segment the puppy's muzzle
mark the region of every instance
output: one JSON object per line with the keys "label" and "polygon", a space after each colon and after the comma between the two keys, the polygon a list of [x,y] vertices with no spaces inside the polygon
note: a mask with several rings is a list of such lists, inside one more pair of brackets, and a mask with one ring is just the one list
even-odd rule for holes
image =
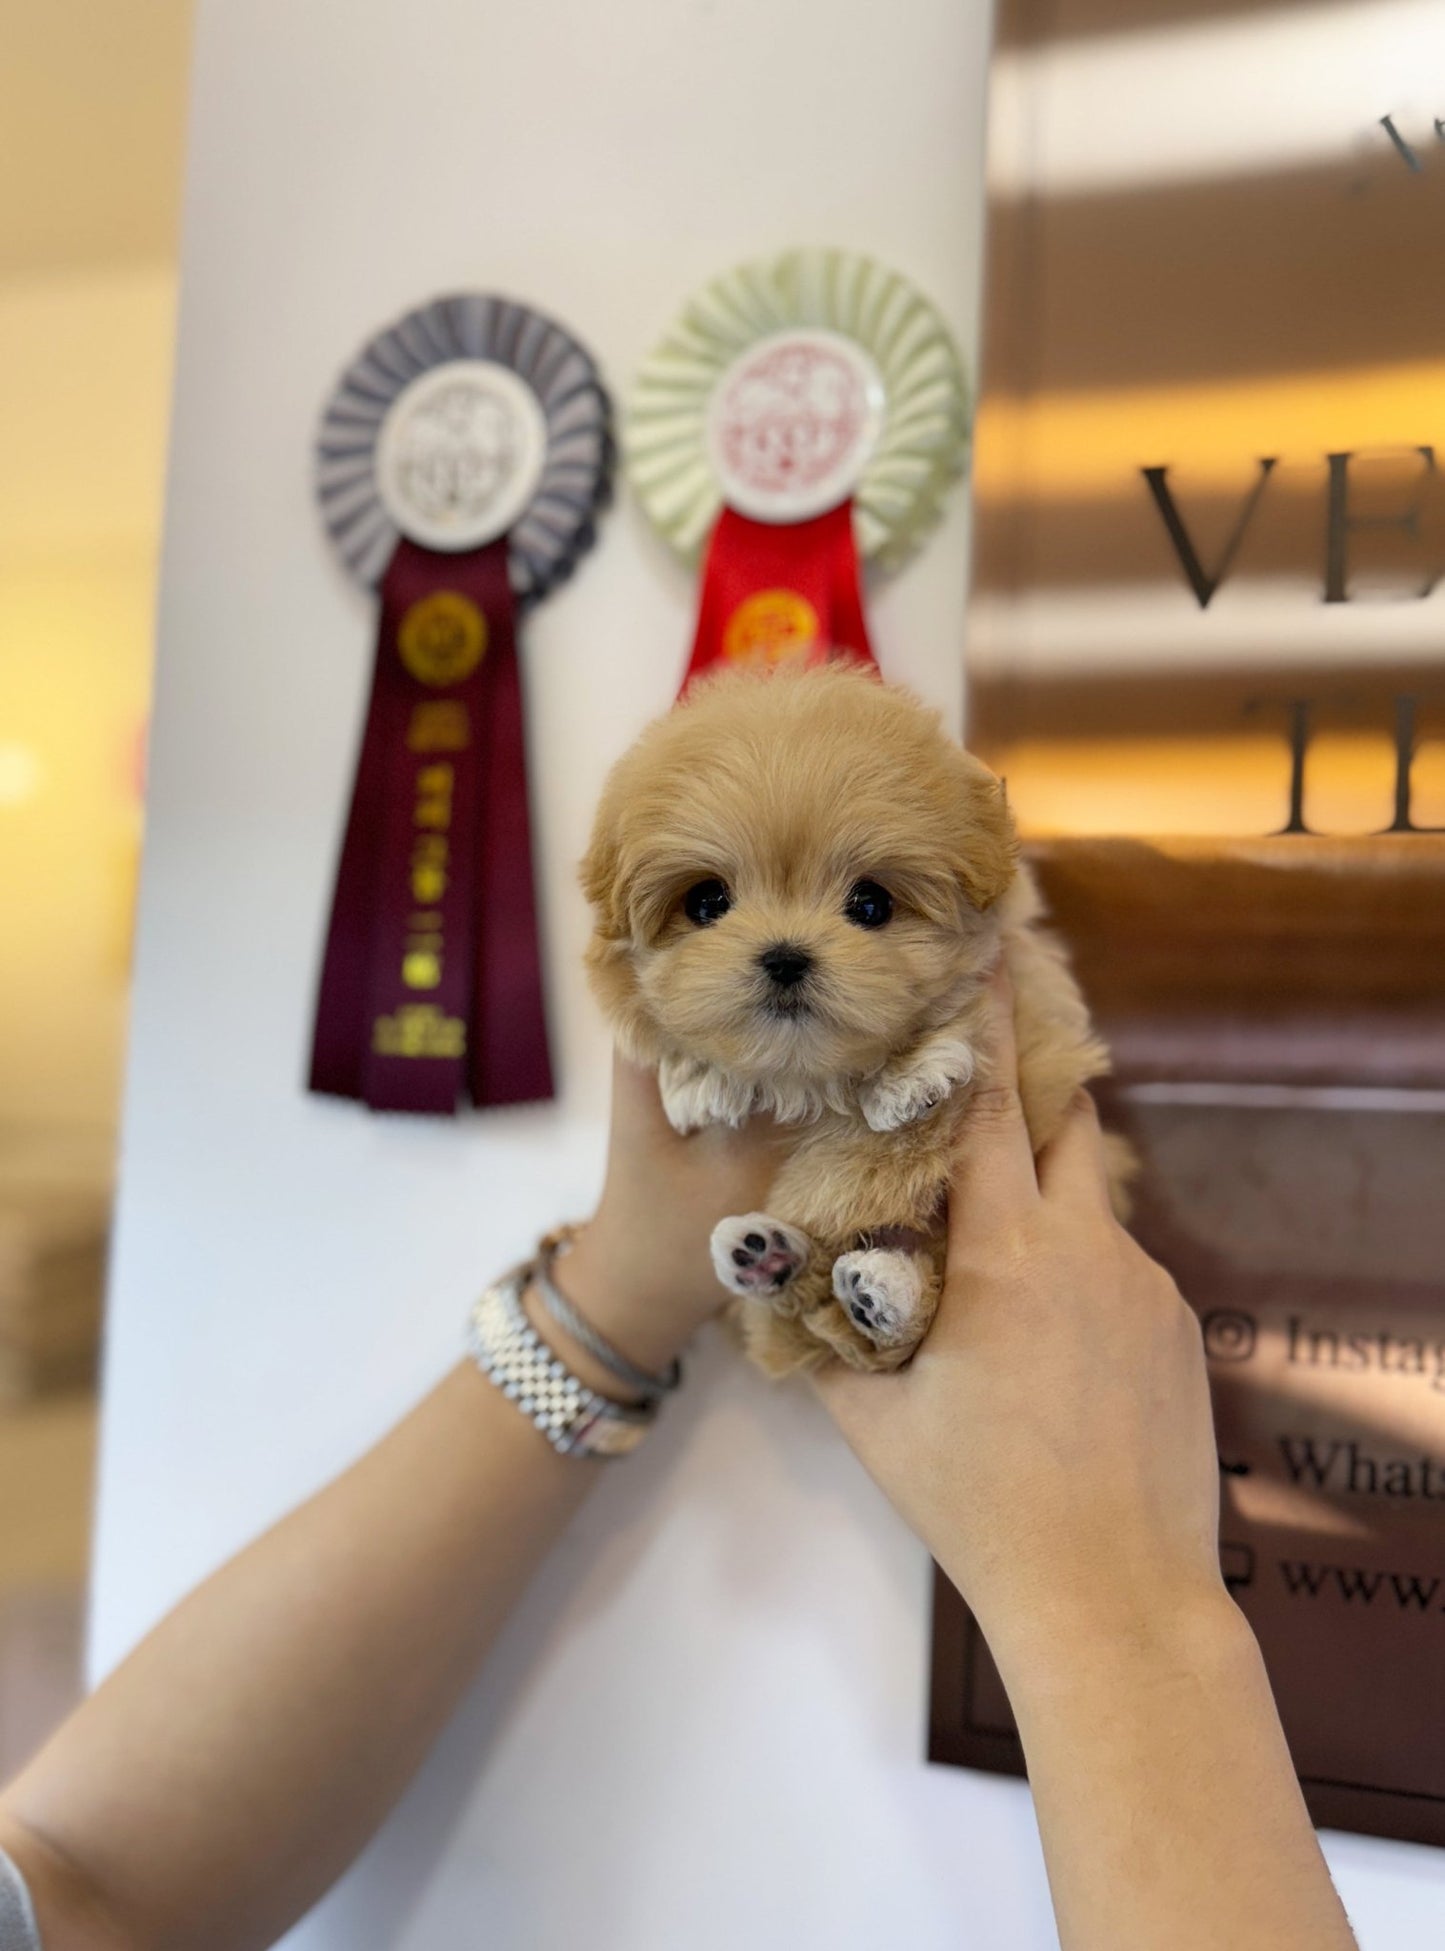
{"label": "puppy's muzzle", "polygon": [[792,990],[802,983],[813,966],[813,957],[798,945],[784,942],[772,945],[759,955],[758,962],[772,983],[782,990]]}

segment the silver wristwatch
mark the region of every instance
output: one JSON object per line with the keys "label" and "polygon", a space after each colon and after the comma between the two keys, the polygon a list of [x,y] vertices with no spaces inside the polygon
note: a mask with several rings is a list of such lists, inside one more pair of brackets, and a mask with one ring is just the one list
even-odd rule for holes
{"label": "silver wristwatch", "polygon": [[592,1390],[567,1368],[534,1330],[527,1318],[521,1300],[534,1269],[528,1262],[506,1274],[483,1293],[470,1314],[467,1349],[480,1368],[525,1415],[561,1454],[616,1457],[634,1450],[657,1418],[656,1400],[636,1407],[615,1403]]}

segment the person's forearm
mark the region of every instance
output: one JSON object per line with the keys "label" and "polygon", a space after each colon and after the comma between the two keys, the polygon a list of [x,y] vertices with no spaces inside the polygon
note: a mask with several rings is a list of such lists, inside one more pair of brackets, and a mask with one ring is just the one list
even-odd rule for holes
{"label": "person's forearm", "polygon": [[1355,1941],[1330,1881],[1295,1778],[1257,1645],[1239,1611],[1221,1590],[1133,1628],[1000,1659],[1024,1743],[1063,1951],[1348,1951]]}
{"label": "person's forearm", "polygon": [[[231,1951],[269,1944],[349,1863],[401,1793],[539,1561],[606,1464],[558,1455],[523,1414],[466,1361],[363,1460],[229,1564],[168,1616],[0,1798],[0,1838],[32,1885],[48,1951],[152,1951],[165,1946]],[[720,1216],[755,1208],[775,1168],[772,1127],[712,1128],[685,1138],[670,1129],[651,1072],[616,1062],[607,1180],[600,1206],[565,1261],[565,1292],[596,1335],[659,1377],[721,1300],[707,1244]],[[528,1308],[543,1339],[583,1383],[610,1399],[629,1397],[615,1370],[538,1313],[535,1295]]]}
{"label": "person's forearm", "polygon": [[557,1455],[517,1409],[464,1362],[371,1453],[211,1577],[152,1633],[65,1726],[0,1802],[0,1836],[33,1882],[48,1951],[92,1951],[96,1945],[245,1947],[267,1945],[326,1889],[384,1817],[419,1764],[528,1578],[603,1466]]}

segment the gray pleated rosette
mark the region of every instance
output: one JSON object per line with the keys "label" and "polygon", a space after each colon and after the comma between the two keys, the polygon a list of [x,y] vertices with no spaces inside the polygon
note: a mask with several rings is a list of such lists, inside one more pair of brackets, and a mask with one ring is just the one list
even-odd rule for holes
{"label": "gray pleated rosette", "polygon": [[505,529],[512,587],[525,607],[566,579],[595,540],[597,516],[610,497],[614,454],[611,405],[592,358],[575,338],[555,321],[528,306],[491,294],[465,292],[434,299],[377,333],[344,371],[323,412],[316,445],[316,488],[324,521],[346,566],[368,587],[378,584],[403,532],[425,547],[454,550],[473,548]]}

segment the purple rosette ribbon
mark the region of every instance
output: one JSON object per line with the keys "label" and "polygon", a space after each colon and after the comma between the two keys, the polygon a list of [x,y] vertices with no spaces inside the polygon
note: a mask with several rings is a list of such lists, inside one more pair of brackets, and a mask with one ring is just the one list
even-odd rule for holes
{"label": "purple rosette ribbon", "polygon": [[335,886],[318,994],[308,1087],[384,1110],[450,1115],[464,1100],[483,1107],[544,1099],[553,1094],[531,857],[522,690],[515,631],[520,612],[567,576],[595,538],[596,517],[609,492],[613,454],[610,406],[590,356],[554,321],[506,299],[465,293],[418,308],[372,340],[343,375],[324,412],[318,443],[318,493],[325,521],[346,564],[381,596],[372,686]]}

